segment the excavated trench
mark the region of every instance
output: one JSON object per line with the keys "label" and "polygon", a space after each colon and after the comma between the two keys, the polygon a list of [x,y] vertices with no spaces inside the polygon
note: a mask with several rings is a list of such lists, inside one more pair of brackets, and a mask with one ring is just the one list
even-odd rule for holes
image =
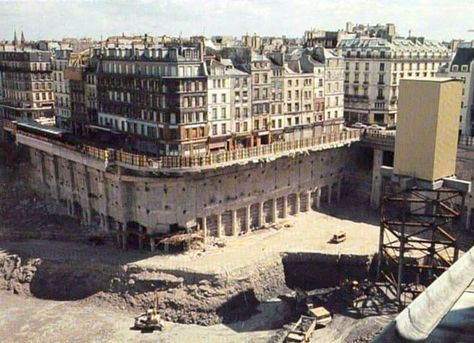
{"label": "excavated trench", "polygon": [[[285,294],[291,289],[299,288],[306,290],[333,288],[346,278],[361,279],[367,278],[371,269],[372,256],[334,255],[311,253],[291,253],[229,275],[211,275],[171,270],[148,269],[132,265],[122,266],[95,262],[57,261],[23,257],[13,254],[0,255],[0,289],[32,296],[43,299],[67,301],[85,301],[100,304],[106,304],[136,312],[148,306],[157,291],[160,298],[160,311],[167,320],[182,323],[193,323],[203,325],[210,325],[218,323],[229,323],[245,320],[259,311],[268,300]],[[283,320],[292,314],[290,310],[278,314],[276,320]]]}

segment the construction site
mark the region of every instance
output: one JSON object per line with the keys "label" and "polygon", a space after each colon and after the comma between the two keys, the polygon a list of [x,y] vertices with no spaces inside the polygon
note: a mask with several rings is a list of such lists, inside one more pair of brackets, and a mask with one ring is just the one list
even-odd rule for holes
{"label": "construction site", "polygon": [[[4,123],[0,176],[0,337],[3,342],[31,341],[80,342],[98,341],[189,342],[341,342],[468,341],[474,337],[465,320],[446,320],[456,315],[466,318],[472,314],[472,297],[462,297],[471,292],[474,273],[473,232],[471,219],[474,142],[458,137],[456,125],[461,88],[457,80],[439,79],[402,80],[396,133],[349,129],[312,138],[210,156],[206,159],[178,158],[157,161],[91,146],[74,147],[52,130],[46,133],[32,125]],[[448,286],[453,296],[440,297]],[[421,104],[418,99],[437,99]]]}

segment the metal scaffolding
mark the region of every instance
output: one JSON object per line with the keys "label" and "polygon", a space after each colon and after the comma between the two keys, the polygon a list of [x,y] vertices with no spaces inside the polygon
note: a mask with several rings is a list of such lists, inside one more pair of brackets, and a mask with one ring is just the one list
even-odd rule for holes
{"label": "metal scaffolding", "polygon": [[405,306],[426,288],[433,281],[454,263],[458,258],[459,249],[456,239],[452,234],[453,225],[458,222],[464,207],[465,193],[459,190],[442,186],[436,189],[421,186],[403,187],[399,182],[389,181],[384,186],[384,193],[381,210],[379,253],[379,259],[377,271],[377,280],[384,289],[384,293],[401,307]]}

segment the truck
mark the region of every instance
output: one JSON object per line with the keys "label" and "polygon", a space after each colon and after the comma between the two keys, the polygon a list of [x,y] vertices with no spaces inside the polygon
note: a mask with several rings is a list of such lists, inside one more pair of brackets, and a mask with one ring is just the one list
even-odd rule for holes
{"label": "truck", "polygon": [[308,342],[312,334],[315,329],[317,319],[313,317],[302,315],[299,319],[293,326],[286,337],[285,343],[299,343]]}
{"label": "truck", "polygon": [[316,325],[319,327],[324,327],[328,325],[332,320],[331,313],[324,307],[317,307],[315,308],[310,308],[308,311],[309,316],[314,317],[316,320]]}

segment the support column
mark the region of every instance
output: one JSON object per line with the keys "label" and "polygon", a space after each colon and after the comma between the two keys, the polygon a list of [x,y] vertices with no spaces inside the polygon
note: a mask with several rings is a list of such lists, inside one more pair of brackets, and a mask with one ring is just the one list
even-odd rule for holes
{"label": "support column", "polygon": [[74,210],[73,201],[71,200],[67,200],[67,205],[68,215],[70,216],[74,216]]}
{"label": "support column", "polygon": [[152,237],[148,238],[150,239],[150,248],[151,252],[155,252],[156,248],[155,247],[155,239]]}
{"label": "support column", "polygon": [[118,248],[121,248],[122,238],[121,240],[120,227],[120,223],[116,221],[114,224],[114,228],[116,235],[116,243]]}
{"label": "support column", "polygon": [[383,150],[378,149],[374,149],[373,154],[372,182],[370,202],[372,208],[375,209],[379,208],[380,204],[382,188],[382,183],[380,169],[383,163]]}
{"label": "support column", "polygon": [[122,248],[123,250],[127,250],[128,248],[128,233],[125,231],[123,231],[122,234]]}
{"label": "support column", "polygon": [[300,193],[296,193],[295,196],[295,215],[299,213],[301,208],[300,202],[302,201],[300,199],[301,195]]}
{"label": "support column", "polygon": [[55,191],[55,200],[59,201],[60,199],[60,192],[59,177],[59,173],[58,160],[57,156],[53,155],[53,180]]}
{"label": "support column", "polygon": [[109,231],[110,229],[110,225],[109,221],[108,216],[105,216],[104,214],[104,230]]}
{"label": "support column", "polygon": [[144,231],[144,227],[141,225],[139,225],[139,236],[138,238],[139,250],[142,250],[143,248]]}
{"label": "support column", "polygon": [[246,213],[245,228],[246,232],[249,232],[251,227],[251,205],[247,205],[246,208]]}
{"label": "support column", "polygon": [[320,209],[321,199],[321,189],[319,186],[316,191],[316,208],[319,209]]}
{"label": "support column", "polygon": [[466,214],[465,229],[469,231],[471,230],[470,223],[471,225],[471,212],[472,210],[469,204],[469,199],[467,202],[468,204],[466,206]]}
{"label": "support column", "polygon": [[283,198],[283,218],[287,218],[288,214],[288,197],[286,194]]}
{"label": "support column", "polygon": [[207,219],[207,218],[205,215],[202,219],[202,224],[203,236],[203,240],[204,244],[207,244],[208,236]]}
{"label": "support column", "polygon": [[43,184],[45,185],[47,184],[46,175],[46,170],[45,172],[46,167],[45,166],[44,153],[40,151],[39,154],[40,160],[41,178]]}
{"label": "support column", "polygon": [[108,224],[109,208],[108,204],[109,202],[109,198],[107,192],[105,173],[102,171],[99,172],[98,188],[99,192],[102,196],[102,207],[105,219],[105,229],[108,230]]}
{"label": "support column", "polygon": [[237,212],[236,210],[232,210],[231,213],[231,222],[232,236],[236,236],[238,235],[237,224]]}
{"label": "support column", "polygon": [[277,202],[277,198],[274,198],[272,201],[272,221],[275,223],[277,221],[278,217]]}
{"label": "support column", "polygon": [[341,197],[341,187],[342,181],[340,178],[337,182],[336,188],[336,192],[337,202],[339,202]]}
{"label": "support column", "polygon": [[91,225],[91,213],[90,209],[84,208],[82,210],[82,224],[85,225]]}
{"label": "support column", "polygon": [[329,184],[328,187],[328,205],[330,205],[332,201],[332,184]]}
{"label": "support column", "polygon": [[311,191],[307,191],[306,194],[306,200],[305,207],[307,212],[309,212],[311,209]]}
{"label": "support column", "polygon": [[257,224],[259,228],[263,226],[264,222],[264,213],[263,208],[264,210],[263,202],[259,202],[258,205],[258,220]]}
{"label": "support column", "polygon": [[122,249],[124,250],[128,250],[128,236],[127,225],[128,224],[124,223],[122,225]]}
{"label": "support column", "polygon": [[218,238],[222,237],[222,216],[223,215],[219,214],[217,216],[217,236]]}

